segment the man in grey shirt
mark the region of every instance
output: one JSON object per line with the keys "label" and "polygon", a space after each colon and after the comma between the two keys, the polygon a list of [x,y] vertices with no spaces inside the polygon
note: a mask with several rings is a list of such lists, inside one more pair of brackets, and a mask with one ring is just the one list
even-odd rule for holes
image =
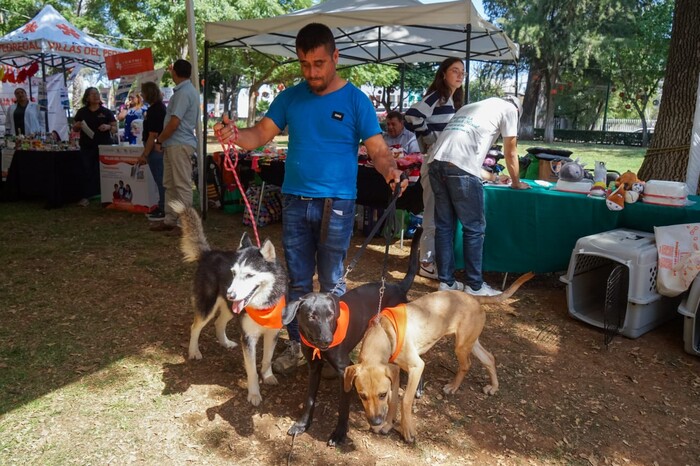
{"label": "man in grey shirt", "polygon": [[411,153],[420,152],[420,151],[415,134],[404,127],[404,117],[399,111],[390,111],[387,115],[386,120],[387,132],[383,134],[385,141],[390,148],[393,146],[399,146],[403,148],[406,153]]}
{"label": "man in grey shirt", "polygon": [[177,216],[170,207],[170,201],[179,200],[186,206],[192,206],[192,169],[191,158],[195,151],[197,144],[195,133],[197,122],[200,117],[199,110],[199,94],[190,80],[192,66],[187,60],[179,59],[172,66],[171,74],[175,84],[174,93],[167,107],[163,131],[155,138],[156,150],[161,150],[161,144],[164,155],[164,170],[163,185],[165,189],[165,218],[163,222],[158,222],[149,229],[153,231],[169,231],[177,228]]}

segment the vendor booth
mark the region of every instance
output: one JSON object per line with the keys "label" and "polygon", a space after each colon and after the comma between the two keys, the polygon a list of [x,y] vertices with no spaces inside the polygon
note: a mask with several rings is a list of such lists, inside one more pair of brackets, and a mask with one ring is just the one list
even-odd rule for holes
{"label": "vendor booth", "polygon": [[[25,75],[29,69],[40,68],[42,79],[37,99],[41,109],[45,114],[45,124],[47,133],[53,130],[47,110],[46,91],[46,67],[61,68],[65,81],[66,67],[78,64],[99,70],[104,64],[106,56],[119,53],[124,51],[94,39],[70,23],[50,5],[46,5],[34,18],[21,27],[0,38],[0,63],[13,67],[16,71],[15,79],[23,70]],[[28,86],[28,93],[34,95],[36,90]]]}

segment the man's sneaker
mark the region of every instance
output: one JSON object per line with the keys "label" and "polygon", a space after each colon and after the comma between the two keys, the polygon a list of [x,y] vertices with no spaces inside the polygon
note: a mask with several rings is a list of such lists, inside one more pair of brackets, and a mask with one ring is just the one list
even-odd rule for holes
{"label": "man's sneaker", "polygon": [[421,262],[420,267],[418,274],[420,276],[436,280],[438,279],[438,276],[435,265],[434,263],[429,263]]}
{"label": "man's sneaker", "polygon": [[453,284],[451,285],[446,284],[448,283],[442,283],[442,282],[439,284],[438,291],[444,291],[453,290],[460,291],[464,290],[464,284],[460,282],[455,280]]}
{"label": "man's sneaker", "polygon": [[148,220],[151,221],[160,221],[164,220],[165,216],[164,212],[160,210],[156,210],[151,213],[146,215]]}
{"label": "man's sneaker", "polygon": [[487,283],[483,282],[481,288],[477,290],[473,290],[469,285],[465,289],[466,293],[476,296],[496,296],[502,294],[502,292],[492,288]]}
{"label": "man's sneaker", "polygon": [[77,205],[81,207],[88,207],[90,203],[88,199],[87,198],[83,198],[78,201]]}
{"label": "man's sneaker", "polygon": [[299,342],[288,340],[287,343],[287,348],[273,361],[272,366],[273,372],[281,374],[288,374],[294,371],[299,366],[304,365],[306,361],[301,350],[301,343]]}

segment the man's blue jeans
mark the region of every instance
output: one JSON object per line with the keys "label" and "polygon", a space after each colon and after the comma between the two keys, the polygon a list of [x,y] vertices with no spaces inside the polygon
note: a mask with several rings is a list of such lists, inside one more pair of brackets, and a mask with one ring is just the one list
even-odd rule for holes
{"label": "man's blue jeans", "polygon": [[485,223],[482,180],[478,177],[470,174],[451,163],[436,160],[429,164],[429,175],[435,198],[435,221],[436,231],[435,236],[437,269],[440,282],[451,284],[455,281],[454,240],[457,219],[463,224],[463,247],[465,270],[465,284],[477,291],[482,285],[482,263]]}
{"label": "man's blue jeans", "polygon": [[[344,263],[352,234],[355,206],[355,200],[333,199],[326,239],[322,242],[321,233],[323,216],[324,198],[306,200],[297,195],[284,195],[283,206],[283,244],[289,277],[288,302],[292,302],[304,295],[313,291],[313,278],[317,268],[321,292],[331,292],[342,279],[344,274]],[[286,327],[291,340],[300,341],[297,318]],[[335,291],[336,295],[341,295],[346,291],[344,282]]]}

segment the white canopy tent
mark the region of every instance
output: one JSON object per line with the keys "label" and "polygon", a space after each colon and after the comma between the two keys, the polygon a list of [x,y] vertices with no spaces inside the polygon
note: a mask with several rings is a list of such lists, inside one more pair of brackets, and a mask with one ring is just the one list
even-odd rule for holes
{"label": "white canopy tent", "polygon": [[[41,63],[42,83],[46,86],[46,66],[63,68],[65,86],[65,67],[76,63],[99,70],[105,64],[105,56],[120,53],[126,51],[105,44],[91,37],[73,25],[68,21],[50,5],[46,5],[34,18],[21,27],[0,38],[0,63],[19,68],[37,60]],[[48,112],[45,112],[46,116],[45,124],[48,132]],[[45,101],[42,106],[46,105]]]}
{"label": "white canopy tent", "polygon": [[68,21],[50,5],[46,5],[34,18],[21,27],[0,38],[0,62],[15,67],[19,67],[39,58],[45,61],[46,65],[56,67],[73,63],[80,63],[86,66],[98,69],[104,65],[104,57],[126,51],[105,44],[91,37],[73,25]]}
{"label": "white canopy tent", "polygon": [[267,55],[296,59],[295,38],[299,29],[312,22],[320,22],[330,27],[333,31],[340,54],[340,64],[438,62],[449,57],[464,57],[469,60],[493,61],[518,61],[518,47],[498,28],[480,17],[470,0],[445,1],[425,0],[330,0],[318,5],[278,17],[235,21],[209,22],[205,24],[205,38],[211,48],[222,47],[250,48]]}

